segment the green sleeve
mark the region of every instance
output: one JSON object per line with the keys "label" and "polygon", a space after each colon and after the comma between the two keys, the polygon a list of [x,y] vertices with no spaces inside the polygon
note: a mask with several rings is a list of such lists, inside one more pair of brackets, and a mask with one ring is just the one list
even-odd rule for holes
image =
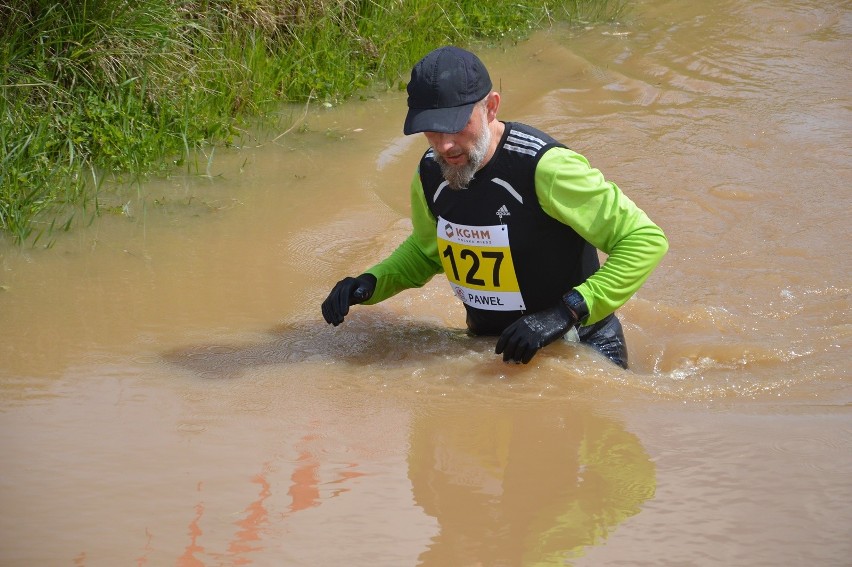
{"label": "green sleeve", "polygon": [[370,300],[366,304],[378,303],[406,289],[422,287],[436,274],[444,271],[438,253],[436,231],[437,222],[427,205],[418,172],[411,183],[411,218],[413,226],[412,232],[391,255],[366,271],[377,277],[377,286]]}
{"label": "green sleeve", "polygon": [[553,148],[544,154],[538,164],[535,175],[536,193],[543,209],[548,215],[568,225],[591,244],[608,255],[604,265],[594,274],[576,288],[586,301],[590,314],[585,324],[592,324],[602,319],[623,305],[641,286],[668,250],[668,242],[662,230],[613,183],[606,181],[600,171],[591,167],[585,157],[565,148]]}

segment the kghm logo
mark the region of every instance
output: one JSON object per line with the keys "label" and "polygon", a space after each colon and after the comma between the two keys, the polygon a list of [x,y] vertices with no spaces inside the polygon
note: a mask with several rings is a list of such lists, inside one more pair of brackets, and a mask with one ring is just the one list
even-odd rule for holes
{"label": "kghm logo", "polygon": [[462,227],[457,229],[457,233],[460,239],[486,241],[491,239],[490,231],[486,229],[470,228]]}
{"label": "kghm logo", "polygon": [[500,220],[501,224],[504,216],[510,216],[510,213],[508,209],[505,205],[502,205],[496,212],[496,214]]}
{"label": "kghm logo", "polygon": [[447,238],[455,241],[471,243],[478,242],[487,242],[491,240],[490,232],[487,227],[471,227],[454,225],[448,222],[444,228],[445,233]]}

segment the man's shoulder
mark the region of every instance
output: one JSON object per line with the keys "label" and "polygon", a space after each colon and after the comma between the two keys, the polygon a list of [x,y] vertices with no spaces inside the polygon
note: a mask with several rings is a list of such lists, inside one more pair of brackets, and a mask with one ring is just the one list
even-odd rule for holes
{"label": "man's shoulder", "polygon": [[545,152],[555,147],[566,147],[561,142],[548,134],[536,128],[520,122],[506,122],[504,140],[502,148],[508,157],[538,160]]}

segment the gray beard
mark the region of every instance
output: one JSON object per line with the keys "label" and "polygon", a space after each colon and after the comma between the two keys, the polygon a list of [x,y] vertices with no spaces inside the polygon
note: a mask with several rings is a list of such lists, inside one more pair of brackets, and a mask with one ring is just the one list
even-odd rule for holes
{"label": "gray beard", "polygon": [[466,189],[472,180],[484,161],[490,145],[491,139],[491,131],[486,122],[483,127],[473,147],[468,155],[468,163],[456,166],[449,163],[439,155],[435,153],[435,158],[441,169],[443,176],[451,189],[458,190]]}

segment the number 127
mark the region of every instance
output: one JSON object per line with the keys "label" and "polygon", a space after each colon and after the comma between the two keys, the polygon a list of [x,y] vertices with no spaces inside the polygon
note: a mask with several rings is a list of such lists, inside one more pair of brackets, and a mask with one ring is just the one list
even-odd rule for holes
{"label": "number 127", "polygon": [[[461,248],[459,254],[460,261],[470,259],[470,265],[465,277],[465,283],[474,285],[485,286],[486,282],[483,279],[476,277],[484,260],[486,259],[494,261],[493,270],[493,287],[500,288],[500,267],[504,257],[504,253],[499,251],[485,251],[481,252],[481,258],[475,251],[465,248]],[[443,256],[448,259],[451,265],[455,281],[461,281],[455,256],[453,246],[448,244],[443,252]]]}

